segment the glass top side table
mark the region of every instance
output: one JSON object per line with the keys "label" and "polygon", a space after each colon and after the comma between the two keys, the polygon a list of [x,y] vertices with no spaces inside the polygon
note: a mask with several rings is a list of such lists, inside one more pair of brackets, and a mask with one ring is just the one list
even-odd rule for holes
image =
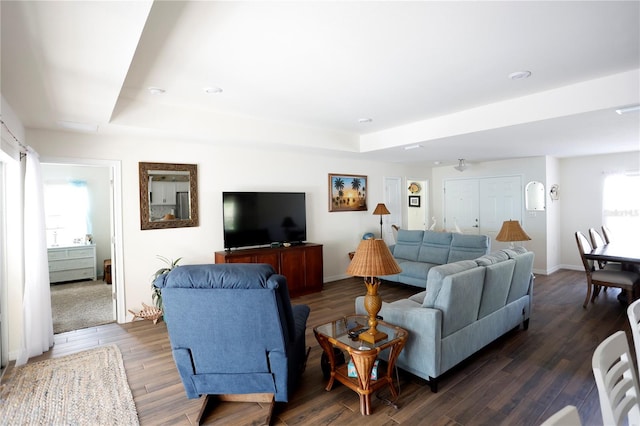
{"label": "glass top side table", "polygon": [[[371,411],[371,394],[381,388],[389,386],[393,399],[397,398],[398,394],[393,384],[393,378],[392,374],[395,363],[406,342],[408,332],[401,328],[382,321],[378,321],[377,329],[386,333],[389,337],[376,343],[370,343],[349,336],[349,332],[368,328],[368,317],[363,315],[349,315],[315,327],[314,334],[320,345],[328,357],[331,370],[329,381],[326,388],[327,392],[331,390],[336,379],[360,395],[360,410],[362,415],[369,415]],[[347,351],[352,360],[358,377],[348,377],[347,365],[337,366],[333,349],[334,347]],[[371,373],[378,355],[385,349],[389,349],[389,355],[385,372],[379,365],[377,380],[371,380]]]}

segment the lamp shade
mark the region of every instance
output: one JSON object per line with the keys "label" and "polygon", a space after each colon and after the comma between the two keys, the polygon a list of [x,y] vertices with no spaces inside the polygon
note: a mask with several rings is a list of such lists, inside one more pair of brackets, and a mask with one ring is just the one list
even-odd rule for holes
{"label": "lamp shade", "polygon": [[375,215],[386,215],[390,214],[390,212],[386,207],[384,203],[378,203],[373,213]]}
{"label": "lamp shade", "polygon": [[532,240],[523,229],[518,221],[514,220],[510,220],[508,221],[504,221],[501,229],[496,237],[496,241],[506,242],[523,241]]}
{"label": "lamp shade", "polygon": [[367,239],[361,241],[357,249],[353,258],[346,271],[348,275],[363,277],[372,277],[395,274],[402,271],[390,252],[388,247],[383,239]]}

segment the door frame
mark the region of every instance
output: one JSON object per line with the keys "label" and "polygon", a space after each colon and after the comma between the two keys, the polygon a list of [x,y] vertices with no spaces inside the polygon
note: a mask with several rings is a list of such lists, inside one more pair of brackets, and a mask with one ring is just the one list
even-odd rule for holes
{"label": "door frame", "polygon": [[110,198],[111,248],[112,270],[112,293],[115,293],[115,302],[114,306],[116,321],[120,324],[126,322],[125,296],[124,291],[123,250],[122,243],[123,239],[122,210],[122,183],[121,161],[117,160],[106,160],[52,157],[44,158],[43,156],[41,163],[60,165],[106,167],[110,169]]}

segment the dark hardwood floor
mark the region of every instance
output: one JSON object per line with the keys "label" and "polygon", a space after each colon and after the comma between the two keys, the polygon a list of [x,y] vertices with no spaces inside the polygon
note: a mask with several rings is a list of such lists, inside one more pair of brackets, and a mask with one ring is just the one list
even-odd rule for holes
{"label": "dark hardwood floor", "polygon": [[[273,425],[326,425],[330,424],[405,425],[537,425],[567,404],[577,405],[583,424],[602,424],[598,396],[591,368],[591,356],[596,346],[605,338],[617,330],[624,330],[633,349],[625,308],[616,300],[617,290],[602,292],[594,305],[585,310],[582,305],[586,290],[584,272],[561,271],[548,276],[537,276],[534,289],[534,305],[529,329],[512,331],[470,358],[441,378],[438,393],[433,394],[423,380],[401,371],[399,375],[400,393],[396,409],[374,396],[371,417],[360,416],[357,394],[338,384],[329,392],[324,390],[326,384],[320,368],[321,350],[313,335],[313,326],[344,314],[353,313],[353,298],[366,292],[360,279],[349,279],[325,284],[323,292],[293,299],[293,303],[306,303],[312,308],[307,330],[307,343],[311,350],[302,384],[293,395],[289,403],[277,405],[272,421]],[[128,378],[142,425],[189,425],[195,420],[201,401],[187,399],[174,364],[164,323],[153,324],[150,320],[123,324],[111,324],[56,335],[54,348],[34,361],[61,356],[100,345],[116,343],[122,352]],[[252,403],[222,403],[212,409],[205,418],[205,424],[260,424],[267,409]],[[388,302],[416,293],[417,288],[386,283],[381,286],[381,296]]]}

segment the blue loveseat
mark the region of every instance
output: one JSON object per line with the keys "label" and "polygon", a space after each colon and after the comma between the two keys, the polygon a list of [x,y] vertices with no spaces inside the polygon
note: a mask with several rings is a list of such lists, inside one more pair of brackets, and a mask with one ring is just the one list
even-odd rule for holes
{"label": "blue loveseat", "polygon": [[398,274],[380,277],[385,280],[404,283],[422,288],[426,287],[429,270],[435,266],[465,260],[472,260],[489,253],[490,247],[490,239],[484,235],[470,235],[457,233],[399,229],[396,244],[390,247],[390,251],[403,271]]}
{"label": "blue loveseat", "polygon": [[164,317],[167,325],[173,356],[188,398],[197,398],[202,395],[273,394],[276,401],[287,402],[291,390],[302,373],[306,361],[305,330],[310,308],[305,305],[291,305],[285,277],[276,273],[269,264],[216,264],[212,265],[188,265],[178,267],[154,280],[154,286],[161,289],[164,307]]}

